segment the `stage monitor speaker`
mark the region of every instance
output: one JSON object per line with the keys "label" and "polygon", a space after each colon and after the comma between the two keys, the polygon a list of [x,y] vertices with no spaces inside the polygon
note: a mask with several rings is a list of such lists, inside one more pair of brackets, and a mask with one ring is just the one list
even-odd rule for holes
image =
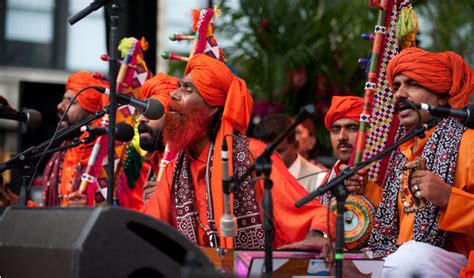
{"label": "stage monitor speaker", "polygon": [[216,272],[209,260],[196,245],[186,239],[170,226],[148,216],[129,210],[111,207],[83,208],[31,208],[9,207],[3,214],[0,224],[0,277],[88,277],[182,277],[194,272],[211,274]]}

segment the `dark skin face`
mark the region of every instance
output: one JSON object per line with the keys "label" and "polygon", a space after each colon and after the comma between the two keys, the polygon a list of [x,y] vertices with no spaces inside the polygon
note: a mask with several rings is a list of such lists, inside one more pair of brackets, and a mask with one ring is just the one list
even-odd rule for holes
{"label": "dark skin face", "polygon": [[[448,99],[447,96],[441,97],[438,95],[431,92],[419,84],[414,80],[404,75],[401,74],[394,77],[393,84],[393,88],[395,96],[395,100],[398,101],[402,99],[407,99],[415,103],[419,103],[421,102],[436,106],[446,105]],[[421,122],[417,113],[412,109],[407,109],[402,111],[398,112],[398,117],[400,120],[400,124],[404,126],[408,130],[414,129],[419,122],[424,123],[428,121],[430,117],[428,111],[419,111],[421,115]]]}
{"label": "dark skin face", "polygon": [[[87,118],[92,114],[83,108],[76,99],[71,106],[64,120],[61,124],[62,127],[65,127],[73,125]],[[64,95],[62,100],[57,106],[58,117],[62,117],[75,95],[72,90],[67,90]]]}
{"label": "dark skin face", "polygon": [[347,164],[349,161],[353,152],[357,134],[359,127],[359,123],[351,119],[347,118],[341,118],[336,121],[331,125],[330,134],[330,138],[332,147],[335,154],[338,159],[342,161],[343,164]]}
{"label": "dark skin face", "polygon": [[[215,114],[219,111],[218,107],[214,107],[207,104],[193,84],[191,74],[189,74],[178,82],[178,88],[171,93],[170,112],[165,114],[165,140],[171,144],[175,141],[182,141],[178,143],[187,150],[196,159],[210,140],[209,130]],[[174,140],[166,137],[174,137]]]}
{"label": "dark skin face", "polygon": [[163,118],[156,120],[151,120],[140,114],[139,121],[138,131],[140,135],[140,147],[145,150],[149,151],[153,151],[164,152],[164,145],[161,133],[162,131],[162,126]]}

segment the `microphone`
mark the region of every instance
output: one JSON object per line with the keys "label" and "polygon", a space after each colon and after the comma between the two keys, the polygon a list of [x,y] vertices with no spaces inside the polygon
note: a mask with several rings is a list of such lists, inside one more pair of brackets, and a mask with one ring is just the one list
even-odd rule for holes
{"label": "microphone", "polygon": [[[164,113],[164,108],[162,103],[157,100],[152,98],[148,98],[147,100],[142,100],[123,94],[116,93],[117,103],[124,105],[130,105],[134,107],[139,110],[141,114],[142,114],[149,119],[154,120],[160,119]],[[104,94],[109,95],[111,91],[107,88],[100,87],[98,86],[94,86],[94,89]]]}
{"label": "microphone", "polygon": [[[134,131],[133,127],[126,123],[122,122],[116,125],[115,130],[115,138],[117,141],[124,142],[128,142],[132,140],[134,136]],[[95,126],[82,126],[80,129],[81,132],[88,132],[92,136],[100,136],[106,134],[107,134],[109,128],[107,127]]]}
{"label": "microphone", "polygon": [[32,109],[27,109],[22,112],[19,112],[15,110],[9,106],[8,105],[0,104],[0,118],[14,120],[24,122],[29,127],[35,128],[40,126],[42,121],[42,116],[40,112],[36,110]]}
{"label": "microphone", "polygon": [[224,213],[220,220],[220,225],[222,236],[227,237],[232,237],[237,234],[237,222],[236,218],[230,211],[230,194],[231,192],[230,187],[231,185],[228,173],[228,149],[227,144],[224,137],[222,145],[222,149],[221,153],[222,159],[222,181],[224,196]]}
{"label": "microphone", "polygon": [[434,106],[424,103],[419,103],[415,105],[418,109],[428,111],[432,116],[443,117],[447,117],[451,116],[458,117],[465,126],[469,128],[474,128],[474,105],[468,105],[461,109],[455,109],[448,106]]}

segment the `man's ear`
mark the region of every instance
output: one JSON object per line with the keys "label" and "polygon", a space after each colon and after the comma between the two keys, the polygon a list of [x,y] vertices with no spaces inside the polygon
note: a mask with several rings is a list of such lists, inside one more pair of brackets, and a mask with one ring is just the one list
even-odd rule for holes
{"label": "man's ear", "polygon": [[443,106],[447,104],[448,104],[449,96],[448,94],[444,94],[440,96],[438,100],[438,104],[439,106]]}

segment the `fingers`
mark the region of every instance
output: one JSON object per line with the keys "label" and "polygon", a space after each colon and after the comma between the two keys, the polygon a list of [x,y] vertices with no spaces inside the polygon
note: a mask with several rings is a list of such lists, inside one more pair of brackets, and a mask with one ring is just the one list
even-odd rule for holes
{"label": "fingers", "polygon": [[356,174],[350,178],[345,182],[346,190],[350,192],[358,193],[359,194],[363,194],[365,190],[364,177],[357,174]]}
{"label": "fingers", "polygon": [[69,206],[72,207],[86,206],[87,202],[87,198],[86,195],[78,191],[74,192],[73,192],[68,195],[67,196]]}
{"label": "fingers", "polygon": [[328,266],[329,266],[333,265],[335,260],[334,257],[334,247],[333,245],[331,249],[331,246],[329,242],[328,243],[323,245],[322,247],[322,251],[321,252],[320,257],[324,259]]}

